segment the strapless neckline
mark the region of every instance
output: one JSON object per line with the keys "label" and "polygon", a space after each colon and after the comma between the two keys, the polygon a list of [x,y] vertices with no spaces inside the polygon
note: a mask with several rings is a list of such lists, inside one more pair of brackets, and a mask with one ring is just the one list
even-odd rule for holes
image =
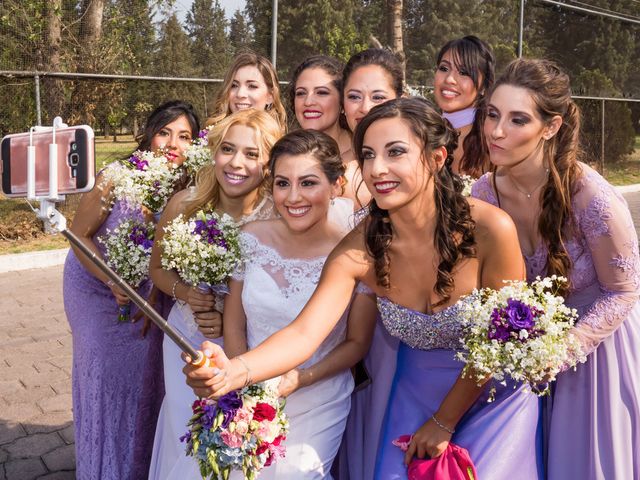
{"label": "strapless neckline", "polygon": [[442,315],[446,314],[449,310],[459,305],[460,303],[465,301],[470,295],[465,295],[452,304],[436,312],[432,313],[426,313],[418,311],[402,305],[393,301],[387,297],[383,296],[377,298],[378,302],[382,302],[393,305],[395,307],[401,310],[427,318],[433,318]]}

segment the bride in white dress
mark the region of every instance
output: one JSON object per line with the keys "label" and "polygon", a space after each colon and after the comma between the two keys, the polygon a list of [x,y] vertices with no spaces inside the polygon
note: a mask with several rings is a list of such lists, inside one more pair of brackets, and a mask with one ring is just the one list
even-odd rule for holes
{"label": "bride in white dress", "polygon": [[[273,202],[281,218],[251,223],[242,228],[241,240],[245,265],[230,283],[230,293],[226,298],[223,318],[224,348],[229,357],[240,355],[290,323],[299,313],[314,292],[327,256],[343,236],[343,231],[327,218],[331,202],[340,192],[340,180],[344,172],[337,145],[332,138],[319,132],[299,130],[280,139],[272,149],[270,164]],[[280,393],[287,398],[285,410],[289,418],[290,430],[285,443],[287,456],[261,471],[260,479],[291,479],[300,480],[331,478],[329,471],[340,444],[349,410],[353,381],[350,369],[368,350],[375,321],[376,307],[372,295],[356,293],[348,310],[334,329],[308,361],[281,377]],[[241,472],[233,472],[231,478],[241,478]]]}
{"label": "bride in white dress", "polygon": [[[156,240],[152,255],[150,270],[155,285],[176,300],[168,318],[168,323],[175,327],[196,347],[206,339],[222,345],[222,322],[220,313],[213,308],[222,309],[211,293],[204,294],[181,281],[176,272],[163,270],[161,264],[163,227],[181,213],[188,217],[201,208],[231,215],[240,224],[273,216],[273,203],[262,187],[267,169],[267,161],[271,147],[282,134],[279,124],[271,115],[259,110],[243,110],[227,117],[216,125],[208,137],[215,163],[202,168],[198,175],[195,191],[184,190],[174,195],[164,212],[156,230]],[[149,478],[160,480],[191,478],[200,479],[197,462],[185,454],[186,446],[178,440],[187,431],[187,423],[192,415],[191,405],[196,398],[191,389],[185,384],[179,348],[165,336],[163,347],[165,394],[156,429]]]}

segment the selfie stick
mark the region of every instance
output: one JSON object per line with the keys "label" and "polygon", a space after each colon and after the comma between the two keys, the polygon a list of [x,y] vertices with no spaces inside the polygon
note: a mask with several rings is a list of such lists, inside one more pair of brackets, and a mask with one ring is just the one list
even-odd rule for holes
{"label": "selfie stick", "polygon": [[[50,190],[48,196],[36,197],[35,192],[35,169],[36,159],[35,149],[31,141],[28,150],[28,174],[27,195],[28,199],[40,201],[40,207],[36,215],[47,225],[64,236],[74,248],[80,251],[130,298],[148,318],[152,320],[179,348],[191,357],[193,365],[198,366],[207,365],[210,361],[202,352],[197,350],[174,328],[140,295],[115,272],[108,266],[106,262],[86,246],[74,233],[67,229],[66,219],[56,208],[56,202],[63,200],[65,198],[58,195],[57,183],[57,146],[55,142],[55,129],[62,125],[60,117],[56,117],[53,127],[32,127],[31,132],[36,128],[40,130],[53,130],[53,142],[49,147],[50,177],[49,182]],[[54,164],[56,168],[51,168]]]}

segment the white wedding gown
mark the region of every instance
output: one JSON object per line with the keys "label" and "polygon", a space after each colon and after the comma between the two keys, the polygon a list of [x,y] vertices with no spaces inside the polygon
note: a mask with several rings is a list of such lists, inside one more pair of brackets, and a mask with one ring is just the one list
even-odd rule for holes
{"label": "white wedding gown", "polygon": [[[353,389],[353,380],[349,369],[293,393],[287,398],[285,411],[289,418],[290,428],[286,441],[286,457],[266,468],[260,474],[260,479],[295,480],[327,479],[331,477],[329,472],[341,441],[350,407],[350,396]],[[308,301],[317,286],[326,257],[311,259],[293,259],[265,244],[250,233],[241,233],[241,240],[247,260],[244,271],[238,278],[243,280],[242,302],[247,321],[247,342],[250,349],[254,348],[267,338],[293,321]],[[346,313],[313,355],[301,368],[310,366],[318,362],[344,340],[346,331]],[[242,479],[241,472],[232,472],[231,479]]]}
{"label": "white wedding gown", "polygon": [[[163,342],[163,359],[165,394],[157,423],[149,474],[149,480],[185,480],[189,479],[200,480],[201,478],[196,459],[186,456],[186,444],[178,440],[187,432],[187,423],[193,414],[191,407],[196,398],[192,390],[187,384],[182,370],[184,363],[181,359],[181,350],[165,335]],[[178,329],[183,335],[197,350],[201,345],[206,339],[222,346],[223,338],[207,339],[198,330],[190,306],[178,300],[169,314],[168,323]],[[251,214],[247,215],[238,222],[239,226],[254,221],[272,218],[274,214],[273,203],[270,197],[265,197]]]}
{"label": "white wedding gown", "polygon": [[[330,479],[329,470],[340,445],[350,407],[350,397],[353,387],[353,380],[349,369],[334,376],[297,391],[288,397],[285,409],[290,421],[290,429],[285,445],[287,450],[286,457],[261,471],[260,479],[289,479],[293,480]],[[253,348],[274,333],[290,323],[297,316],[311,296],[318,282],[326,257],[311,259],[291,259],[262,243],[251,234],[242,233],[243,255],[247,260],[242,277],[244,281],[242,299],[247,321],[247,339],[249,348]],[[192,415],[191,406],[196,397],[185,382],[179,350],[172,341],[165,337],[163,344],[163,355],[166,392],[158,421],[154,443],[149,479],[197,480],[201,478],[196,459],[185,454],[186,445],[178,440],[187,430],[187,423]],[[169,323],[178,329],[198,348],[205,339],[194,327],[193,317],[188,305],[176,303],[168,318]],[[302,367],[310,366],[320,360],[344,340],[346,331],[346,313],[333,331],[311,358]],[[233,480],[243,478],[242,473],[237,471],[230,476]]]}

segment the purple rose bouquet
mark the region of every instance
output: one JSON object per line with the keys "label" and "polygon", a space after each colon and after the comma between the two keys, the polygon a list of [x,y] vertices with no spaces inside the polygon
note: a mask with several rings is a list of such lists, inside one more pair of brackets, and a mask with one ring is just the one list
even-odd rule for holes
{"label": "purple rose bouquet", "polygon": [[196,400],[192,407],[194,414],[188,424],[189,430],[179,439],[187,444],[186,454],[197,459],[202,479],[227,479],[232,469],[242,471],[246,479],[255,479],[262,468],[268,466],[285,455],[284,441],[288,430],[288,421],[284,412],[284,400],[278,398],[277,389],[279,379],[274,379],[228,393],[216,401],[211,399]]}
{"label": "purple rose bouquet", "polygon": [[[181,214],[165,227],[162,241],[163,251],[161,259],[162,267],[168,270],[175,269],[183,281],[204,291],[212,291],[216,296],[216,309],[221,312],[223,307],[223,297],[228,291],[226,283],[228,279],[241,262],[241,252],[239,242],[239,230],[233,219],[226,214],[221,216],[214,213],[206,213],[201,210],[189,219],[185,219]],[[191,338],[199,330],[194,319],[187,320],[187,312],[183,312],[186,330],[182,332]],[[183,307],[189,307],[179,303]]]}
{"label": "purple rose bouquet", "polygon": [[563,298],[555,294],[559,282],[566,282],[564,278],[553,276],[530,283],[510,281],[501,290],[485,289],[473,292],[467,302],[462,302],[461,317],[465,326],[465,333],[461,341],[463,350],[457,353],[457,358],[465,362],[464,375],[474,375],[479,382],[489,376],[506,385],[506,377],[528,384],[532,390],[541,395],[549,392],[548,387],[540,388],[541,384],[554,380],[557,374],[564,369],[574,367],[579,362],[584,362],[585,358],[580,349],[580,344],[570,331],[577,317],[576,311],[567,307]]}
{"label": "purple rose bouquet", "polygon": [[[132,287],[137,288],[149,276],[149,262],[153,244],[154,232],[154,224],[133,220],[128,220],[120,223],[114,230],[107,229],[106,233],[97,239],[105,248],[105,260],[110,267]],[[130,305],[128,304],[120,307],[118,321],[128,321],[130,312]]]}

